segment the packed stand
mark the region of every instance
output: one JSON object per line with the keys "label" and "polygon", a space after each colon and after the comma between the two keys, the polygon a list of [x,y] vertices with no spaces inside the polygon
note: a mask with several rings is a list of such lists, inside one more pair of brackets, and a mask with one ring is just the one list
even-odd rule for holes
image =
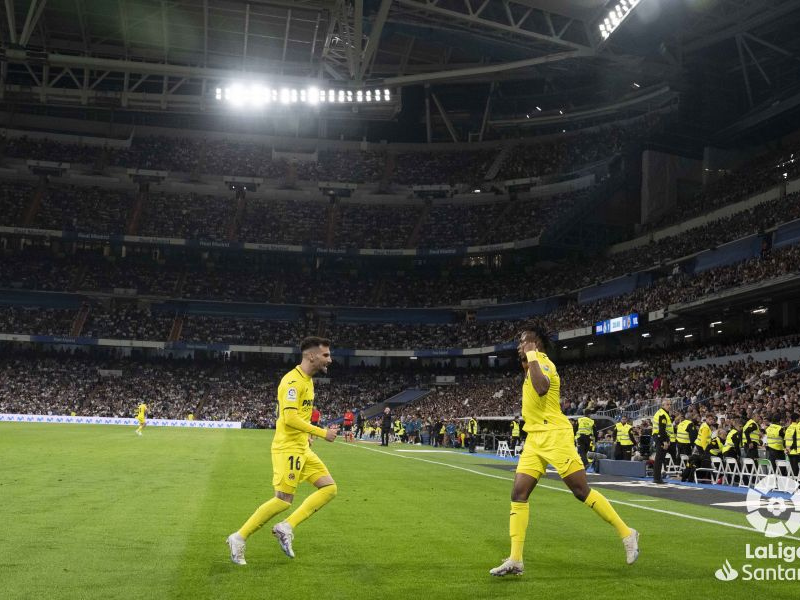
{"label": "packed stand", "polygon": [[65,291],[70,290],[77,276],[79,268],[77,264],[72,261],[55,259],[47,254],[33,251],[22,253],[7,254],[0,252],[0,288],[51,291]]}
{"label": "packed stand", "polygon": [[82,336],[92,338],[125,339],[160,341],[166,341],[168,337],[174,321],[174,315],[170,314],[152,312],[148,310],[130,306],[121,306],[110,309],[100,305],[93,305],[89,311],[87,320],[83,327]]}
{"label": "packed stand", "polygon": [[394,172],[391,178],[396,183],[407,185],[451,185],[464,183],[473,184],[479,184],[484,181],[484,177],[500,150],[496,148],[489,150],[467,150],[455,152],[424,152],[402,153],[396,155],[394,163]]}
{"label": "packed stand", "polygon": [[9,226],[22,225],[25,211],[32,199],[35,192],[35,188],[29,184],[21,182],[0,182],[0,225]]}
{"label": "packed stand", "polygon": [[33,223],[34,227],[45,229],[77,231],[102,234],[115,233],[125,233],[126,220],[132,209],[132,197],[129,193],[94,187],[71,186],[64,187],[50,187],[45,194]]}
{"label": "packed stand", "polygon": [[269,321],[252,318],[248,319],[244,318],[239,319],[190,315],[184,318],[181,333],[181,341],[206,343],[243,344],[253,345],[294,347],[301,338],[313,334],[306,322]]}
{"label": "packed stand", "polygon": [[198,239],[218,241],[228,240],[228,227],[233,221],[236,210],[236,206],[232,197],[221,197],[193,194],[172,194],[159,193],[150,195],[145,204],[139,234],[143,236],[168,237],[187,239]]}
{"label": "packed stand", "polygon": [[[277,387],[282,375],[292,367],[292,363],[210,363],[198,361],[164,360],[149,362],[92,358],[69,354],[24,356],[5,352],[0,357],[0,413],[65,415],[74,412],[81,416],[133,417],[139,402],[146,402],[149,407],[148,418],[185,419],[190,413],[198,420],[224,420],[241,421],[263,427],[275,427]],[[326,421],[338,417],[348,408],[360,409],[383,400],[416,383],[413,377],[401,372],[388,374],[380,370],[349,370],[333,366],[329,381],[317,381],[315,404]]]}
{"label": "packed stand", "polygon": [[325,246],[325,237],[327,228],[329,204],[321,201],[267,200],[248,199],[243,218],[239,228],[238,239],[243,242],[274,243],[297,245]]}
{"label": "packed stand", "polygon": [[628,143],[640,139],[655,127],[660,120],[657,118],[640,121],[629,125],[605,127],[596,132],[581,132],[550,141],[520,144],[516,146],[507,154],[498,174],[498,180],[508,180],[535,177],[545,177],[553,175],[569,173],[579,168],[601,160],[607,159],[622,151]]}
{"label": "packed stand", "polygon": [[179,278],[179,271],[154,264],[148,264],[127,258],[117,258],[113,261],[109,260],[93,261],[90,268],[86,269],[82,276],[75,286],[78,290],[87,291],[110,291],[114,289],[135,290],[139,295],[175,296]]}
{"label": "packed stand", "polygon": [[28,335],[69,336],[73,321],[77,313],[76,309],[51,309],[38,307],[16,306],[0,306],[0,333]]}
{"label": "packed stand", "polygon": [[490,346],[512,339],[516,331],[515,323],[507,321],[482,322],[443,324],[417,324],[413,325],[401,324],[370,323],[356,324],[333,323],[326,327],[325,333],[340,347],[363,349],[401,349],[405,350],[430,349],[468,348]]}
{"label": "packed stand", "polygon": [[339,218],[336,228],[336,235],[333,246],[340,248],[406,248],[412,233],[425,209],[419,205],[368,205],[345,203],[338,204]]}

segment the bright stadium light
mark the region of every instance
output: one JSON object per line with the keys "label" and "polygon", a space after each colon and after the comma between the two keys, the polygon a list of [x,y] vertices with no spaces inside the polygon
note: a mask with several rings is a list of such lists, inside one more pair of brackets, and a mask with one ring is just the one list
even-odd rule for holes
{"label": "bright stadium light", "polygon": [[603,40],[607,40],[616,29],[620,26],[641,0],[617,0],[610,5],[607,14],[598,25],[600,35]]}
{"label": "bright stadium light", "polygon": [[263,108],[270,104],[280,104],[285,106],[298,104],[316,106],[322,103],[335,104],[350,104],[366,102],[390,102],[392,97],[390,89],[336,89],[332,88],[322,89],[316,86],[300,87],[276,87],[259,83],[249,83],[236,82],[226,87],[218,87],[214,89],[214,97],[217,101],[224,102],[235,107],[247,107]]}

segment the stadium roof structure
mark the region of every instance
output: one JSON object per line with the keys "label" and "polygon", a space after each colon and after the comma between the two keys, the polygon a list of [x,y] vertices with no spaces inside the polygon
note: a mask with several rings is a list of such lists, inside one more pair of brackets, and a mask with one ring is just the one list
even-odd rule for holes
{"label": "stadium roof structure", "polygon": [[[800,37],[793,34],[800,19],[800,0],[723,0],[667,2],[663,0],[642,0],[608,40],[597,27],[621,0],[0,0],[0,101],[18,105],[35,104],[191,114],[220,110],[214,97],[215,88],[237,80],[270,80],[285,85],[320,85],[356,90],[372,86],[396,91],[418,89],[418,117],[439,130],[454,140],[464,141],[465,130],[482,137],[487,128],[525,128],[570,121],[576,113],[591,119],[593,109],[645,112],[674,101],[677,91],[691,86],[697,64],[717,75],[707,82],[717,94],[731,98],[730,80],[738,77],[737,105],[728,111],[712,110],[711,115],[725,114],[725,125],[795,84],[800,53]],[[404,94],[396,93],[394,103],[327,107],[324,118],[376,121],[397,119]]]}

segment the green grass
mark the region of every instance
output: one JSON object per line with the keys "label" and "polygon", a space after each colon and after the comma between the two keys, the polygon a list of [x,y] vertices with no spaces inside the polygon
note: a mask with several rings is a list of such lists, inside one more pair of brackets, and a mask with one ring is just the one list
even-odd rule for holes
{"label": "green grass", "polygon": [[[298,528],[295,539],[296,560],[285,558],[266,527],[249,539],[246,568],[231,564],[224,540],[271,494],[270,432],[149,429],[137,438],[129,427],[0,423],[0,598],[193,598],[428,598],[548,598],[591,599],[712,597],[739,598],[798,598],[798,582],[719,582],[712,575],[727,557],[735,567],[744,560],[744,543],[764,544],[763,535],[625,506],[617,506],[623,518],[642,532],[640,561],[629,567],[613,530],[568,494],[542,487],[532,495],[524,577],[494,579],[486,572],[508,554],[508,505],[512,473],[481,466],[492,461],[458,453],[405,455],[468,468],[494,477],[335,443],[316,442],[315,448],[339,484],[339,495],[333,502]],[[725,510],[661,500],[643,505],[745,525],[744,516]],[[611,499],[634,501],[642,496],[615,490],[602,491]],[[312,489],[304,484],[298,496],[303,497]]]}

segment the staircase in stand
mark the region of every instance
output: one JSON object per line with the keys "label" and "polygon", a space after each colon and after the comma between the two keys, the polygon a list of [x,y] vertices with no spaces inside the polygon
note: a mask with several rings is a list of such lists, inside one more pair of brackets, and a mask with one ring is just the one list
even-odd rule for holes
{"label": "staircase in stand", "polygon": [[421,212],[419,218],[406,243],[406,248],[415,248],[420,239],[423,228],[427,221],[431,211],[431,207],[430,203],[426,203]]}
{"label": "staircase in stand", "polygon": [[372,290],[369,301],[369,306],[378,306],[383,296],[383,294],[388,284],[388,278],[381,278]]}
{"label": "staircase in stand", "polygon": [[72,279],[69,283],[68,289],[72,291],[77,290],[81,284],[85,276],[88,271],[88,265],[84,263],[80,265]]}
{"label": "staircase in stand", "polygon": [[70,336],[75,337],[79,337],[87,320],[90,308],[88,303],[84,302],[73,320],[70,332]]}
{"label": "staircase in stand", "polygon": [[332,201],[328,208],[327,222],[325,243],[328,248],[332,248],[335,240],[336,231],[341,212],[341,207],[338,201]]}
{"label": "staircase in stand", "polygon": [[46,182],[43,177],[39,182],[29,203],[25,210],[22,221],[22,225],[25,227],[31,227],[35,220],[46,194]]}
{"label": "staircase in stand", "polygon": [[172,324],[168,339],[169,342],[175,342],[180,340],[181,336],[184,319],[184,315],[176,314]]}
{"label": "staircase in stand", "polygon": [[178,298],[182,297],[184,287],[188,277],[188,273],[186,271],[182,271],[177,280],[173,291],[174,297]]}
{"label": "staircase in stand", "polygon": [[[480,239],[481,244],[487,244],[494,232],[500,224],[506,221],[511,211],[512,207],[516,205],[516,201],[512,199],[506,200],[506,202],[502,210],[493,221],[483,232]],[[501,241],[507,241],[506,239]]]}
{"label": "staircase in stand", "polygon": [[141,219],[149,196],[149,186],[146,184],[141,184],[135,200],[134,206],[127,223],[126,230],[127,235],[137,235],[139,231]]}
{"label": "staircase in stand", "polygon": [[514,144],[508,144],[503,147],[487,170],[484,177],[484,181],[492,181],[497,177],[502,166],[505,160],[514,147]]}
{"label": "staircase in stand", "polygon": [[271,297],[270,302],[275,303],[281,303],[283,300],[285,288],[285,283],[282,279],[275,282]]}
{"label": "staircase in stand", "polygon": [[387,152],[385,156],[384,168],[379,183],[379,191],[384,192],[388,192],[391,187],[391,179],[394,174],[396,163],[396,154]]}
{"label": "staircase in stand", "polygon": [[229,224],[226,233],[226,237],[227,241],[236,241],[238,238],[238,233],[246,208],[246,194],[244,190],[237,190],[236,197],[236,203],[235,212],[232,220]]}

